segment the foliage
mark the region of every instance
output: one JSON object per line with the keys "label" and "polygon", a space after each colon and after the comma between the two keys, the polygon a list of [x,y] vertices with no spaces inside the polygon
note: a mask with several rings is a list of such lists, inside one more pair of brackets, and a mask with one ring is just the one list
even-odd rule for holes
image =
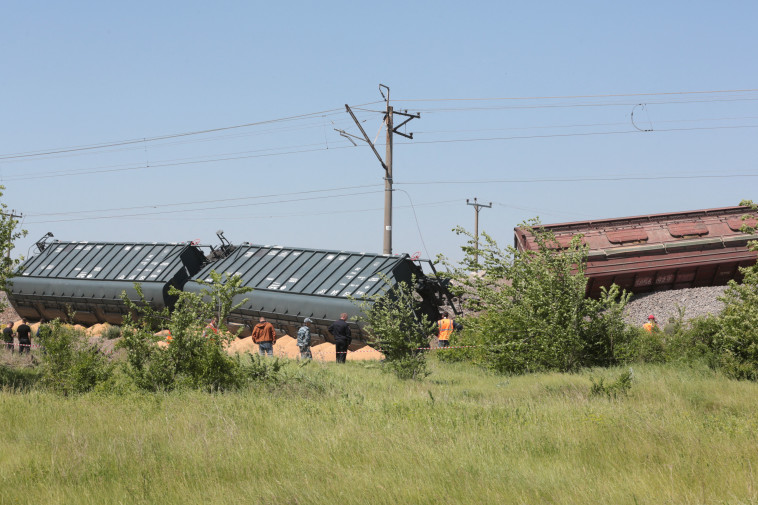
{"label": "foliage", "polygon": [[590,396],[604,396],[609,399],[616,399],[621,396],[626,396],[631,388],[633,380],[633,373],[632,369],[623,372],[612,382],[605,382],[604,378],[600,377],[597,381],[592,377],[589,378],[592,384],[590,391]]}
{"label": "foliage", "polygon": [[722,298],[725,306],[719,317],[719,330],[715,337],[713,344],[719,356],[720,365],[731,376],[742,379],[758,380],[758,271],[755,267],[743,268],[744,277],[741,284],[731,280]]}
{"label": "foliage", "polygon": [[[17,230],[19,222],[12,212],[8,212],[8,206],[4,203],[0,202],[0,290],[6,291],[12,282],[11,278],[14,274],[23,257],[11,258],[11,252],[14,248],[14,241],[27,235],[27,230]],[[2,197],[5,187],[0,184],[0,197]],[[0,310],[5,308],[1,303]]]}
{"label": "foliage", "polygon": [[461,266],[453,270],[456,282],[465,289],[464,306],[473,313],[467,317],[459,343],[475,346],[476,350],[452,351],[448,359],[469,358],[500,373],[520,373],[551,370],[572,371],[584,366],[608,366],[618,362],[617,352],[631,336],[622,319],[622,311],[631,296],[614,286],[595,300],[585,297],[587,280],[584,275],[588,247],[582,245],[578,236],[564,249],[550,231],[540,228],[539,221],[533,220],[521,225],[534,235],[537,251],[519,251],[512,247],[501,249],[492,237],[485,233],[477,251],[473,236],[461,228],[454,229],[458,233],[469,237],[468,245],[463,247],[465,257]]}
{"label": "foliage", "polygon": [[[740,269],[743,276],[742,283],[731,280],[721,300],[726,304],[718,319],[719,328],[711,344],[717,356],[717,365],[729,376],[740,379],[758,380],[758,265],[754,265]],[[748,224],[748,215],[743,216],[744,223],[740,231],[747,233],[755,233],[755,227]],[[749,199],[739,203],[752,211],[758,210],[758,206]],[[751,250],[758,250],[758,242],[753,241],[748,244]]]}
{"label": "foliage", "polygon": [[121,337],[121,327],[113,325],[109,325],[103,333],[102,337],[106,340],[112,340]]}
{"label": "foliage", "polygon": [[37,367],[21,366],[15,366],[11,363],[0,363],[0,389],[16,391],[24,391],[32,389],[39,381],[41,377],[41,373]]}
{"label": "foliage", "polygon": [[49,389],[66,395],[90,391],[99,383],[108,379],[113,371],[113,365],[94,343],[90,343],[84,332],[64,325],[57,319],[44,326],[38,337],[39,342],[43,348],[41,369],[42,371],[41,384]]}
{"label": "foliage", "polygon": [[221,274],[213,270],[209,274],[210,280],[202,280],[198,279],[196,282],[206,287],[201,291],[206,299],[210,300],[209,305],[218,321],[224,321],[232,311],[240,306],[248,300],[246,299],[234,305],[234,298],[239,295],[251,292],[253,288],[242,286],[242,278],[238,275],[229,276],[228,274]]}
{"label": "foliage", "polygon": [[[144,298],[139,302],[133,302],[123,293],[122,298],[132,312],[139,315],[136,325],[130,317],[124,325],[120,346],[127,351],[127,371],[139,388],[150,390],[170,390],[179,387],[199,388],[212,391],[239,388],[246,380],[260,377],[254,362],[252,370],[246,370],[239,357],[230,357],[224,349],[237,337],[225,330],[223,324],[218,332],[206,332],[206,321],[215,315],[223,322],[230,312],[248,300],[243,300],[235,305],[231,302],[235,296],[252,290],[242,286],[239,276],[228,277],[211,272],[211,280],[200,293],[182,291],[172,288],[170,294],[178,297],[172,314],[155,311],[145,305]],[[168,338],[154,334],[155,324],[161,320],[164,327],[168,327]]]}
{"label": "foliage", "polygon": [[[384,367],[402,379],[414,379],[428,376],[426,364],[426,352],[421,349],[429,346],[429,337],[433,332],[434,324],[420,310],[421,303],[416,296],[414,288],[416,282],[415,275],[410,283],[403,281],[359,303],[361,311],[366,315],[360,319],[366,323],[364,328],[373,342],[385,356]],[[387,284],[389,279],[384,278]]]}

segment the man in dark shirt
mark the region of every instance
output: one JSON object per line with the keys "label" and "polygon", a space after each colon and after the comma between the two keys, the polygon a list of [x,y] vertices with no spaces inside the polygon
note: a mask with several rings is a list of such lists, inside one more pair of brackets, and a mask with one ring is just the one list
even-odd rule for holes
{"label": "man in dark shirt", "polygon": [[347,313],[342,313],[339,320],[336,321],[331,324],[328,329],[334,337],[336,346],[336,361],[339,363],[345,363],[349,344],[351,343],[351,331],[346,321],[348,317]]}
{"label": "man in dark shirt", "polygon": [[13,323],[10,321],[2,331],[3,334],[4,348],[10,350],[12,354],[14,351],[14,340]]}
{"label": "man in dark shirt", "polygon": [[19,342],[19,354],[30,353],[31,343],[31,327],[27,323],[27,319],[22,319],[22,324],[18,326],[17,331],[17,335]]}

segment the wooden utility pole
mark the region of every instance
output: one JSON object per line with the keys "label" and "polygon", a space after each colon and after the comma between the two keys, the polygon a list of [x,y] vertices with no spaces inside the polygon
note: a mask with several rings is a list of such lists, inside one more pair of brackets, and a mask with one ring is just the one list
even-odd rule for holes
{"label": "wooden utility pole", "polygon": [[[380,83],[379,89],[386,103],[386,110],[384,119],[387,131],[385,160],[381,158],[374,144],[369,138],[348,104],[345,104],[346,109],[362,133],[363,138],[350,134],[343,130],[335,129],[341,136],[345,137],[356,145],[352,139],[364,141],[370,146],[385,171],[385,198],[383,240],[383,254],[392,255],[392,190],[393,176],[392,172],[393,156],[393,134],[398,134],[413,140],[413,133],[407,134],[398,130],[414,118],[420,118],[420,113],[410,115],[407,110],[403,112],[397,111],[390,105],[390,88]],[[402,122],[394,127],[394,118],[396,114],[407,118]],[[383,89],[387,91],[384,95]]]}
{"label": "wooden utility pole", "polygon": [[479,264],[478,263],[478,256],[479,234],[479,212],[482,207],[487,208],[492,208],[492,202],[487,205],[481,204],[477,202],[476,196],[471,204],[468,198],[466,201],[467,205],[472,205],[475,209],[475,263]]}

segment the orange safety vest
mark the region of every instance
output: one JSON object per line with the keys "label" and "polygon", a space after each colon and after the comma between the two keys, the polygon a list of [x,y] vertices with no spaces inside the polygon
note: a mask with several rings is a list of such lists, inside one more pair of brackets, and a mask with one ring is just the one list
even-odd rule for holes
{"label": "orange safety vest", "polygon": [[650,322],[643,324],[643,327],[646,331],[651,333],[655,330],[657,329],[657,325],[653,323],[648,323]]}
{"label": "orange safety vest", "polygon": [[437,322],[439,330],[438,337],[439,340],[447,341],[454,329],[453,320],[448,318],[446,319],[442,319]]}

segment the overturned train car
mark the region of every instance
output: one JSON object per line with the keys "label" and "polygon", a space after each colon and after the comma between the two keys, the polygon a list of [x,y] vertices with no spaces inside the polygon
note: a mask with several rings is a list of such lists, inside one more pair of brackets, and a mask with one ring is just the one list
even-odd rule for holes
{"label": "overturned train car", "polygon": [[249,328],[262,315],[275,325],[278,334],[294,335],[306,316],[314,322],[316,340],[330,340],[328,326],[344,312],[349,314],[354,336],[357,340],[366,340],[362,327],[354,322],[360,310],[350,298],[361,301],[403,281],[410,282],[415,277],[415,288],[421,300],[420,311],[434,321],[438,316],[438,306],[452,303],[445,281],[424,273],[420,261],[411,259],[408,255],[390,256],[362,253],[245,244],[213,249],[205,256],[200,247],[192,244],[54,242],[44,247],[40,254],[26,261],[12,281],[7,296],[19,315],[33,320],[71,317],[74,322],[86,325],[102,322],[120,325],[127,310],[120,296],[125,290],[130,299],[139,301],[133,283],[139,283],[147,302],[156,308],[173,307],[176,300],[168,295],[170,287],[201,293],[211,271],[241,276],[243,284],[254,291],[236,297],[235,303],[248,299],[229,316],[228,324]]}
{"label": "overturned train car", "polygon": [[229,316],[229,324],[246,325],[255,324],[262,315],[285,334],[295,335],[306,317],[312,319],[317,340],[330,340],[328,326],[343,313],[349,313],[353,337],[364,341],[366,337],[360,325],[355,323],[355,317],[360,314],[357,302],[364,301],[390,287],[416,279],[415,288],[421,299],[420,312],[435,321],[439,315],[438,309],[448,295],[445,285],[434,276],[426,276],[418,261],[414,261],[407,255],[391,256],[363,253],[241,244],[231,254],[208,265],[185,286],[186,291],[200,292],[204,286],[196,280],[208,281],[210,271],[241,276],[243,286],[251,287],[254,291],[236,297],[235,304],[248,299]]}
{"label": "overturned train car", "polygon": [[[655,291],[727,284],[728,280],[740,278],[739,268],[756,263],[756,253],[748,249],[748,241],[758,239],[758,235],[749,235],[739,231],[743,224],[756,225],[756,213],[745,207],[738,206],[670,213],[544,225],[545,229],[554,233],[556,241],[551,245],[557,249],[567,247],[574,236],[580,235],[582,243],[588,246],[589,252],[585,273],[588,278],[587,294],[594,297],[599,296],[601,288],[615,284],[636,294]],[[536,250],[537,246],[533,236],[525,229],[515,228],[514,246],[520,250]]]}
{"label": "overturned train car", "polygon": [[190,278],[199,272],[206,262],[203,252],[192,244],[138,243],[53,242],[43,247],[39,254],[25,261],[11,282],[8,292],[9,300],[19,315],[32,320],[66,318],[73,312],[73,322],[85,325],[99,323],[121,324],[127,311],[121,297],[124,290],[133,301],[140,301],[133,284],[140,283],[146,301],[158,310],[164,307],[172,308],[176,299],[167,293],[172,286],[181,289]]}

